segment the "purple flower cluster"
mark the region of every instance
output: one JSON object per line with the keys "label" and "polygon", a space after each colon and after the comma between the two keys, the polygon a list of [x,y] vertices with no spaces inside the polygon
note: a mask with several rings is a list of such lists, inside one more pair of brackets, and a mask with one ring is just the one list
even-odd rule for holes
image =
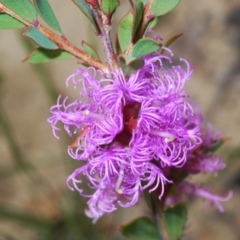
{"label": "purple flower cluster", "polygon": [[[210,124],[208,124],[206,129],[202,129],[202,143],[190,151],[188,152],[187,161],[181,170],[188,174],[208,173],[212,173],[216,176],[219,171],[225,168],[226,164],[214,153],[215,149],[225,140],[221,138],[221,133],[219,132],[214,133]],[[211,193],[209,187],[200,187],[196,185],[190,183],[184,180],[176,187],[174,194],[167,197],[165,204],[168,205],[174,205],[180,202],[182,202],[195,196],[200,197],[208,202],[208,203],[213,204],[217,207],[220,212],[223,212],[224,210],[221,203],[229,200],[232,196],[232,190],[225,197],[221,197],[215,194]]]}
{"label": "purple flower cluster", "polygon": [[[195,111],[193,106],[187,101],[188,97],[184,89],[184,84],[188,81],[193,70],[186,60],[182,59],[180,66],[173,66],[170,57],[156,53],[144,57],[144,66],[129,76],[125,76],[121,70],[112,73],[113,77],[106,77],[102,72],[91,67],[86,69],[79,68],[76,72],[67,79],[67,85],[71,82],[75,87],[80,86],[79,99],[66,105],[67,98],[61,102],[61,95],[57,104],[50,109],[52,115],[48,120],[53,129],[53,133],[57,138],[56,131],[60,129],[56,126],[59,121],[63,123],[65,129],[69,135],[77,134],[76,140],[69,146],[68,152],[73,159],[80,160],[83,164],[68,177],[68,185],[71,190],[76,189],[81,195],[89,198],[88,203],[89,208],[85,213],[95,221],[104,214],[114,211],[118,205],[122,207],[128,207],[133,205],[138,201],[140,193],[144,190],[157,191],[160,199],[165,193],[164,189],[167,184],[174,184],[171,175],[171,169],[183,170],[190,173],[207,172],[211,171],[215,172],[223,168],[224,164],[216,157],[209,154],[203,155],[204,146],[213,143],[208,139],[203,140],[201,132],[201,115]],[[80,176],[87,178],[93,192],[85,193],[79,185],[82,181]],[[202,195],[196,190],[196,195]]]}

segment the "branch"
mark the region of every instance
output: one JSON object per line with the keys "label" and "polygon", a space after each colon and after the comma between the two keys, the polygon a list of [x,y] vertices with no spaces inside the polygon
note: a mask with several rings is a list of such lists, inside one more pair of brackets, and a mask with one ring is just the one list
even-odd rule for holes
{"label": "branch", "polygon": [[103,45],[105,56],[106,54],[108,68],[112,71],[117,71],[118,67],[117,60],[115,54],[110,37],[110,30],[111,28],[109,24],[110,24],[110,20],[109,17],[111,17],[106,15],[101,11],[99,11],[99,9],[91,4],[89,4],[89,7],[94,17],[99,29],[100,29],[100,33],[98,36],[101,41]]}
{"label": "branch", "polygon": [[61,49],[66,51],[70,53],[79,59],[84,63],[88,65],[92,66],[98,69],[100,69],[106,73],[109,71],[106,65],[99,61],[93,58],[88,54],[78,48],[70,43],[64,36],[59,36],[49,30],[41,25],[41,24],[37,22],[37,27],[36,25],[36,21],[35,23],[31,23],[25,20],[2,4],[0,2],[0,13],[2,12],[7,14],[16,19],[28,27],[32,26],[35,27],[48,38],[52,41],[58,45],[59,49]]}

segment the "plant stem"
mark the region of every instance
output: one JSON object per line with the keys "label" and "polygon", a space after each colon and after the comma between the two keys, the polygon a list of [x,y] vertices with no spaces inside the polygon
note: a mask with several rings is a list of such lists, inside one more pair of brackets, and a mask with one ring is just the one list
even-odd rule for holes
{"label": "plant stem", "polygon": [[59,49],[65,50],[66,51],[70,53],[79,59],[84,63],[86,64],[94,67],[100,69],[106,73],[108,73],[108,69],[106,65],[99,61],[93,58],[88,54],[78,48],[70,43],[63,35],[61,36],[57,35],[41,25],[40,22],[37,27],[36,24],[27,21],[21,17],[17,14],[13,12],[8,8],[2,4],[0,2],[0,13],[2,12],[7,14],[16,19],[28,27],[32,26],[35,27],[48,38],[52,41],[58,45]]}
{"label": "plant stem", "polygon": [[163,205],[164,205],[163,201],[158,199],[158,202],[155,197],[156,196],[152,197],[151,196],[151,200],[152,212],[154,217],[154,221],[157,227],[160,238],[160,240],[170,240],[164,226],[163,219]]}
{"label": "plant stem", "polygon": [[110,37],[110,29],[111,29],[109,16],[105,15],[102,11],[98,9],[98,6],[95,6],[95,7],[89,4],[89,6],[92,12],[96,22],[100,31],[99,38],[101,41],[103,45],[105,55],[106,55],[107,60],[107,64],[110,71],[109,72],[110,77],[111,75],[111,71],[117,71],[118,67],[118,66],[115,54]]}

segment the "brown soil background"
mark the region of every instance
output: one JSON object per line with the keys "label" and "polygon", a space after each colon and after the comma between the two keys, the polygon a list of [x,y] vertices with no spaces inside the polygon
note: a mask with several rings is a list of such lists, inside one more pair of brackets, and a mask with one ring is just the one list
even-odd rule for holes
{"label": "brown soil background", "polygon": [[[219,152],[229,164],[226,170],[217,177],[206,175],[192,179],[211,185],[215,191],[225,194],[229,188],[234,189],[234,196],[229,202],[224,203],[225,213],[221,214],[213,206],[204,210],[205,203],[201,200],[197,199],[189,205],[188,225],[183,240],[240,240],[240,199],[239,195],[240,185],[240,153],[240,100],[239,96],[240,88],[240,2],[236,0],[182,0],[178,7],[169,14],[163,17],[155,29],[165,40],[179,33],[184,35],[171,46],[176,58],[184,57],[195,66],[195,71],[187,87],[192,100],[199,104],[207,121],[211,121],[215,129],[221,129],[224,136],[232,137]],[[73,98],[78,95],[71,87],[65,88],[65,79],[79,66],[75,60],[56,61],[48,64],[41,65],[44,69],[36,70],[36,66],[20,62],[28,53],[20,37],[21,31],[11,30],[0,30],[0,94],[1,112],[11,126],[14,138],[19,145],[25,161],[29,161],[45,178],[47,184],[38,180],[35,170],[24,171],[18,170],[13,174],[6,173],[6,177],[2,177],[4,170],[16,164],[16,158],[11,154],[3,128],[0,128],[0,190],[0,205],[7,206],[11,209],[18,209],[27,214],[32,214],[38,218],[61,219],[60,205],[65,209],[71,208],[66,200],[62,200],[63,193],[70,195],[74,193],[67,190],[65,182],[66,176],[78,165],[65,157],[67,144],[72,141],[56,140],[52,135],[51,128],[46,120],[49,115],[49,108],[53,103],[49,98],[44,87],[49,81],[57,88],[59,93],[68,94]],[[95,46],[101,56],[102,52],[99,43],[89,31],[90,26],[83,15],[71,1],[61,0],[49,0],[59,21],[65,36],[78,47],[83,39]],[[106,232],[102,239],[124,239],[114,230],[116,225],[130,220],[146,211],[145,207],[140,202],[139,206],[129,209],[122,209],[100,220]],[[0,240],[30,240],[35,239],[36,231],[12,220],[2,219],[0,214]],[[121,1],[123,6],[119,10],[114,22],[118,21],[125,12],[127,1]],[[36,72],[50,71],[50,76],[42,78]],[[80,228],[87,219],[83,218],[79,220]],[[78,210],[83,212],[85,205],[81,205]],[[95,226],[89,225],[89,229],[96,231]]]}

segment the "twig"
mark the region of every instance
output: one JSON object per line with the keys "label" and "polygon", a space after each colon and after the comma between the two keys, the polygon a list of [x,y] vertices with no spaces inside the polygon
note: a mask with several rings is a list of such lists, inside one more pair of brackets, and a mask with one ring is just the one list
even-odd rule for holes
{"label": "twig", "polygon": [[153,193],[154,194],[150,194],[152,213],[153,213],[155,225],[157,226],[158,231],[160,238],[160,240],[170,240],[167,233],[165,228],[164,226],[163,219],[163,215],[164,207],[165,197],[163,196],[164,197],[160,200],[159,200],[157,195]]}
{"label": "twig", "polygon": [[13,12],[8,8],[2,4],[0,2],[0,13],[2,12],[7,14],[11,16],[19,21],[28,27],[32,26],[35,27],[48,38],[52,41],[58,45],[59,49],[65,50],[66,51],[70,53],[79,59],[84,63],[88,65],[92,66],[98,69],[100,69],[106,73],[108,73],[108,69],[106,65],[99,61],[91,57],[91,56],[70,43],[64,36],[61,36],[57,35],[41,25],[40,22],[36,27],[36,24],[34,23],[29,22],[24,19],[17,14]]}
{"label": "twig", "polygon": [[104,50],[107,60],[107,64],[110,71],[109,75],[110,74],[111,76],[111,71],[117,71],[118,67],[116,58],[115,54],[110,37],[110,29],[111,29],[110,25],[110,21],[109,16],[106,15],[95,6],[89,4],[89,6],[92,12],[96,22],[100,31],[100,33],[98,36],[101,41],[103,45]]}

